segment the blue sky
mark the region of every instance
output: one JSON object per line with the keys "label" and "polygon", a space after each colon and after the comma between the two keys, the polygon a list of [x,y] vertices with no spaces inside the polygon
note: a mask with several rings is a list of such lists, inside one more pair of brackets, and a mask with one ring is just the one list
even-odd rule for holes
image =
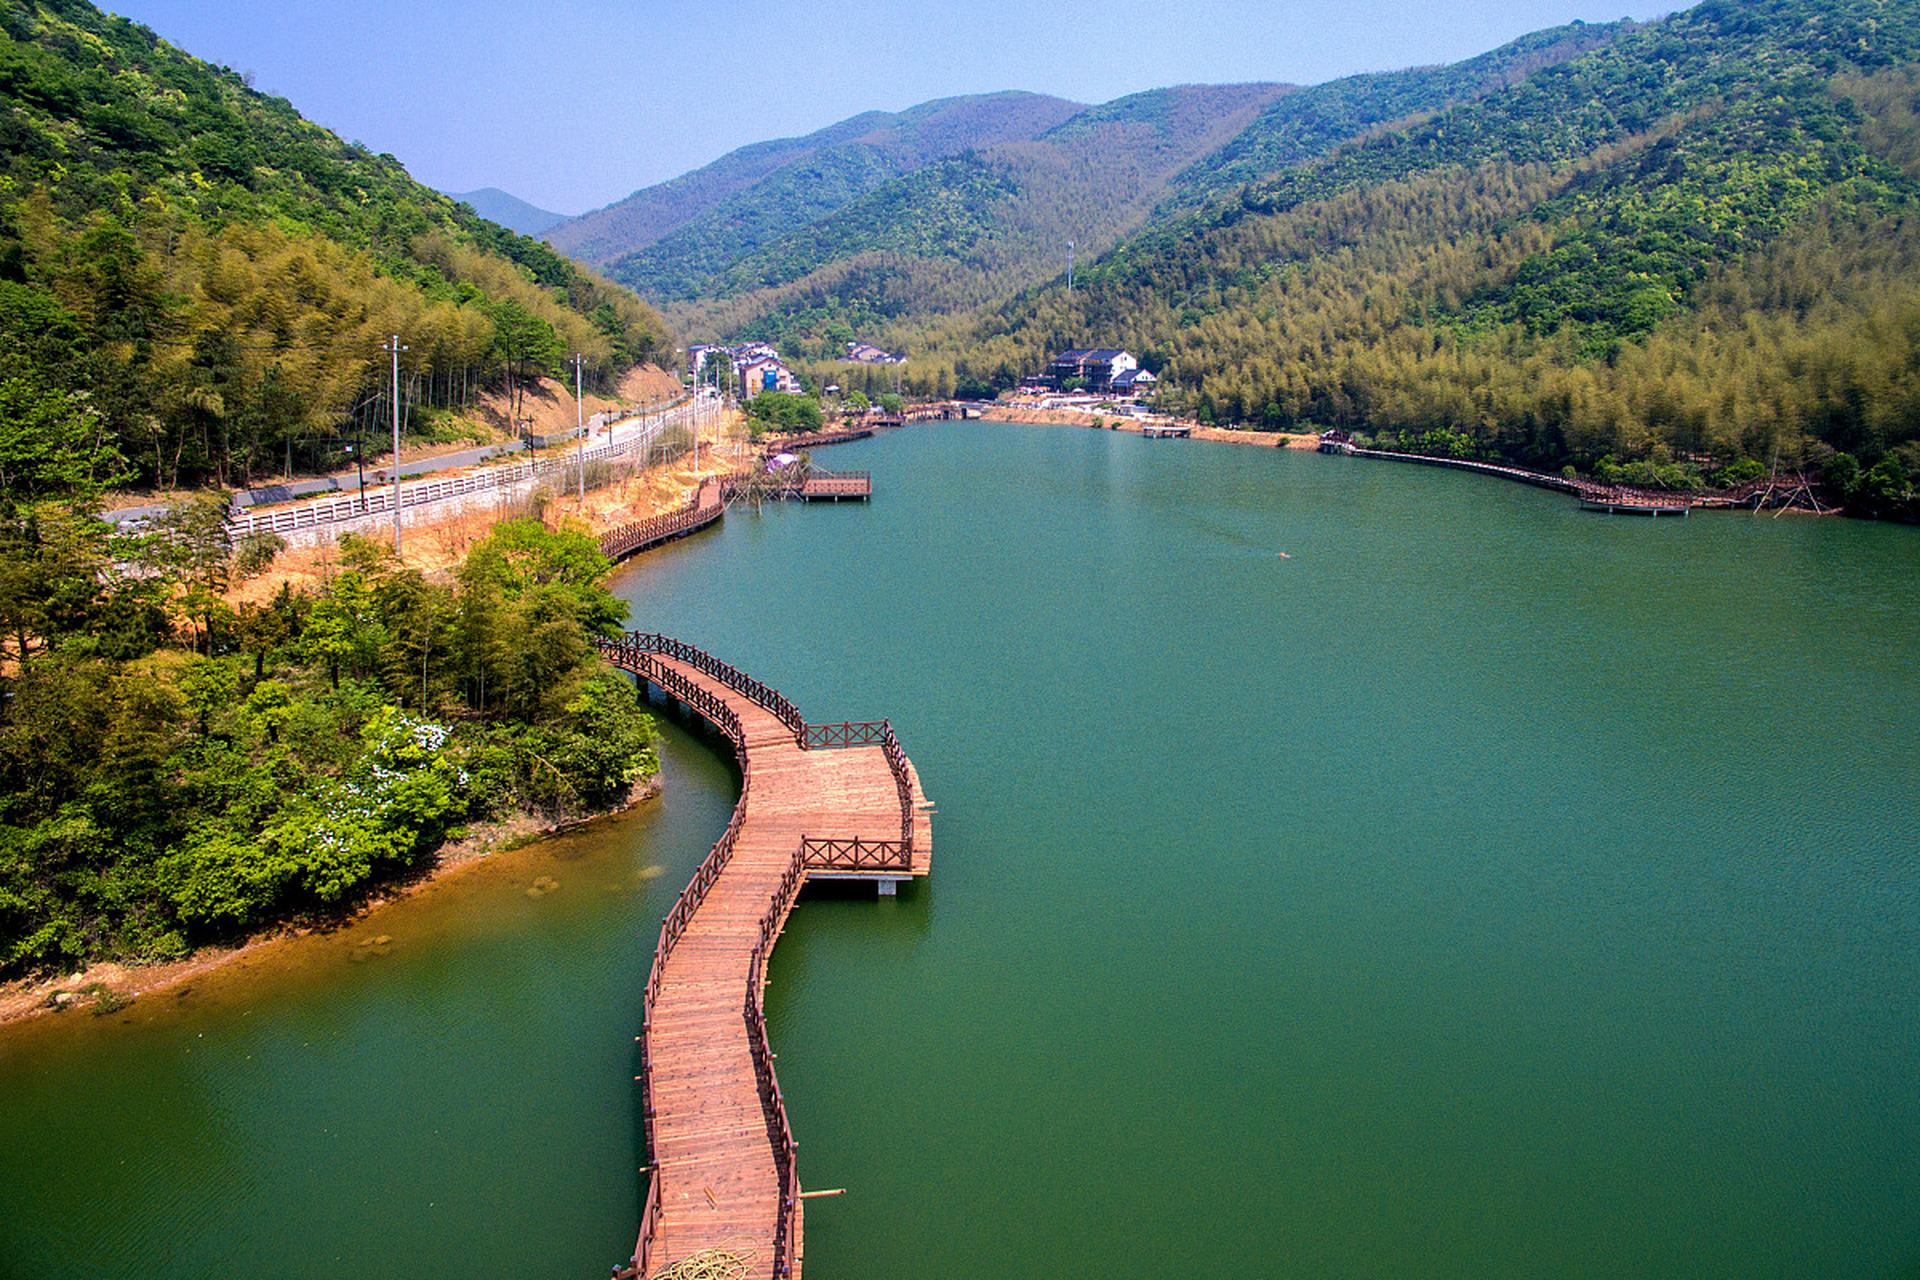
{"label": "blue sky", "polygon": [[99,0],[196,56],[255,75],[255,87],[287,98],[308,118],[402,160],[417,179],[446,191],[498,186],[542,207],[574,215],[703,165],[741,144],[809,132],[868,109],[896,110],[943,96],[1023,88],[1092,104],[1156,86],[1265,80],[1312,84],[1359,72],[1460,60],[1527,32],[1575,20],[1650,19],[1687,5],[1615,0],[1464,0],[1235,3],[1230,0],[1116,0],[1101,4],[985,0],[956,4],[879,0],[745,0],[714,6],[646,0],[299,0]]}

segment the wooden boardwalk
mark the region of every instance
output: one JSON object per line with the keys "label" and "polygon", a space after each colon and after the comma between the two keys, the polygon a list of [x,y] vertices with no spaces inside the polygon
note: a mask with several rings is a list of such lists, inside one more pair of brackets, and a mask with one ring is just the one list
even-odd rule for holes
{"label": "wooden boardwalk", "polygon": [[809,469],[789,484],[751,471],[705,479],[684,506],[672,512],[623,525],[600,536],[601,551],[615,561],[649,550],[713,524],[723,516],[728,502],[736,498],[815,501],[868,501],[871,496],[871,476],[867,471],[839,472]]}
{"label": "wooden boardwalk", "polygon": [[621,526],[602,536],[600,542],[603,554],[616,561],[686,535],[717,521],[725,512],[725,485],[719,479],[704,480],[696,492],[683,507],[669,513]]}
{"label": "wooden boardwalk", "polygon": [[735,745],[742,773],[742,792],[731,822],[663,923],[644,1003],[642,1101],[652,1165],[640,1232],[632,1259],[615,1274],[645,1277],[713,1249],[753,1255],[751,1275],[784,1280],[800,1275],[802,1221],[794,1145],[766,1039],[761,997],[765,962],[802,886],[810,876],[876,880],[886,892],[901,878],[928,874],[931,812],[915,772],[886,721],[809,726],[781,694],[700,650],[662,636],[636,633],[601,645],[605,657],[709,720]]}
{"label": "wooden boardwalk", "polygon": [[866,471],[831,471],[805,466],[797,465],[780,472],[746,471],[722,478],[723,494],[728,503],[740,498],[750,502],[792,500],[807,502],[828,501],[869,501],[872,493],[871,473]]}
{"label": "wooden boardwalk", "polygon": [[1777,476],[1750,481],[1717,491],[1677,492],[1601,482],[1581,477],[1572,478],[1497,463],[1386,451],[1355,446],[1346,432],[1323,432],[1319,452],[1395,461],[1487,474],[1573,495],[1584,510],[1617,514],[1684,516],[1693,508],[1742,509],[1784,509],[1805,502],[1815,513],[1832,513],[1835,509],[1821,506],[1811,481],[1804,474],[1792,473],[1784,480]]}

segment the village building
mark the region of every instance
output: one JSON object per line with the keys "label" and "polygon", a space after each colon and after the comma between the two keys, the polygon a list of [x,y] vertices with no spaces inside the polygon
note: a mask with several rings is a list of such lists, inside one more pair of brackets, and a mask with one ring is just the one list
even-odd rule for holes
{"label": "village building", "polygon": [[848,341],[845,345],[847,359],[855,362],[877,364],[895,364],[904,363],[905,357],[884,350],[865,342]]}
{"label": "village building", "polygon": [[741,398],[749,399],[762,391],[798,392],[799,383],[772,345],[764,342],[750,342],[733,346],[717,344],[698,344],[687,348],[691,370],[696,380],[711,367],[717,371],[717,381],[737,386]]}
{"label": "village building", "polygon": [[1056,387],[1064,387],[1068,381],[1080,379],[1090,391],[1103,392],[1113,390],[1116,379],[1139,368],[1138,360],[1127,351],[1115,349],[1076,349],[1063,352],[1054,358],[1048,369],[1048,377]]}
{"label": "village building", "polygon": [[744,361],[739,367],[739,383],[742,399],[750,399],[763,391],[798,392],[799,384],[789,369],[777,357],[769,358],[761,356]]}

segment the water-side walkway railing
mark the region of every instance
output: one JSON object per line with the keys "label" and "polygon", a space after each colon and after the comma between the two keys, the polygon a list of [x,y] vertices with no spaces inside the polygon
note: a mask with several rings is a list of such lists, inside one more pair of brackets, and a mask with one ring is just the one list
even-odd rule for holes
{"label": "water-side walkway railing", "polygon": [[601,551],[616,562],[704,528],[720,519],[730,501],[744,497],[752,500],[789,498],[805,501],[867,501],[871,494],[871,476],[867,471],[839,472],[803,468],[791,481],[752,473],[737,473],[706,478],[683,506],[671,512],[619,526],[600,537]]}
{"label": "water-side walkway railing", "polygon": [[692,645],[658,634],[634,633],[599,644],[604,657],[712,724],[735,747],[742,787],[733,817],[663,922],[642,1002],[640,1101],[651,1164],[640,1229],[632,1258],[615,1274],[645,1278],[683,1260],[721,1253],[752,1257],[751,1275],[790,1280],[800,1274],[803,1217],[794,1142],[767,1040],[762,1000],[766,962],[802,887],[809,878],[872,880],[888,893],[899,880],[929,872],[931,806],[888,721],[810,726],[780,692]]}
{"label": "water-side walkway railing", "polygon": [[1816,513],[1829,514],[1835,509],[1821,505],[1810,481],[1802,474],[1768,476],[1710,492],[1678,492],[1602,482],[1582,477],[1569,477],[1498,463],[1364,448],[1335,433],[1325,433],[1320,446],[1320,452],[1476,472],[1576,496],[1583,509],[1614,513],[1685,515],[1689,509],[1766,509],[1805,505]]}

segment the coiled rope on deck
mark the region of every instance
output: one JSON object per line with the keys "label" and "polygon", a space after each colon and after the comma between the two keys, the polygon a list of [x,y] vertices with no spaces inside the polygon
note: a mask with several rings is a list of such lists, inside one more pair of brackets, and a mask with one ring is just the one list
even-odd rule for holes
{"label": "coiled rope on deck", "polygon": [[688,1256],[673,1263],[654,1274],[653,1280],[746,1280],[750,1273],[758,1251],[751,1247],[735,1249],[716,1246]]}

